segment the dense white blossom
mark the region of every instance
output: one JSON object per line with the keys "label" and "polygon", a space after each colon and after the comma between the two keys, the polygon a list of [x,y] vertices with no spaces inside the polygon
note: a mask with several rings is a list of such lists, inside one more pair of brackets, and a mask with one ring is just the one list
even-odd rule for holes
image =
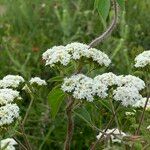
{"label": "dense white blossom", "polygon": [[114,100],[119,101],[121,101],[122,105],[125,106],[130,106],[128,105],[132,106],[139,101],[141,101],[142,97],[139,93],[138,89],[133,87],[117,87],[117,89],[113,91],[113,96]]}
{"label": "dense white blossom", "polygon": [[[147,100],[147,98],[145,97],[143,98],[139,101],[134,104],[134,107],[140,107],[144,108],[145,104]],[[148,102],[146,108],[146,110],[150,110],[150,99],[149,97]]]}
{"label": "dense white blossom", "polygon": [[[109,134],[109,140],[110,138],[113,143],[114,143],[118,142],[116,143],[121,143],[121,141],[123,138],[123,137],[127,136],[126,133],[125,133],[121,131],[118,130],[120,129],[115,128],[113,129],[107,129],[106,132],[105,131],[104,129],[103,132],[105,132],[106,134],[104,136],[106,139]],[[102,137],[103,133],[100,132],[99,135],[96,136],[98,140],[99,139]]]}
{"label": "dense white blossom", "polygon": [[57,63],[59,63],[65,66],[70,62],[71,56],[68,52],[64,46],[56,46],[52,47],[53,48],[47,50],[47,51],[43,53],[42,58],[46,61],[46,65],[50,65],[51,67],[55,65]]}
{"label": "dense white blossom", "polygon": [[69,54],[70,52],[72,59],[76,60],[79,59],[84,56],[85,57],[89,58],[90,57],[89,50],[89,46],[88,45],[76,42],[72,42],[74,43],[71,43],[67,45],[66,46],[66,52],[67,50]]}
{"label": "dense white blossom", "polygon": [[75,43],[68,44],[66,47],[66,49],[71,55],[73,60],[74,59],[76,60],[81,58],[82,57],[90,58],[94,61],[98,63],[100,65],[110,66],[108,65],[112,62],[111,61],[107,55],[99,50],[98,50],[94,48],[89,48],[89,46],[88,45],[77,42],[73,42]]}
{"label": "dense white blossom", "polygon": [[2,105],[7,104],[12,102],[16,99],[20,99],[19,94],[19,92],[18,91],[6,88],[7,89],[0,89],[0,105]]}
{"label": "dense white blossom", "polygon": [[30,79],[29,83],[32,85],[32,84],[36,84],[42,86],[43,85],[47,85],[46,81],[41,79],[42,78],[36,77],[34,77]]}
{"label": "dense white blossom", "polygon": [[112,62],[111,61],[107,55],[99,50],[98,50],[94,48],[89,48],[89,46],[88,45],[76,42],[69,44],[65,46],[55,46],[43,53],[43,58],[46,62],[46,65],[54,66],[57,63],[59,63],[65,66],[72,60],[77,60],[81,58],[82,57],[90,58],[94,61],[101,65],[110,66],[108,65]]}
{"label": "dense white blossom", "polygon": [[150,50],[149,50],[142,52],[142,53],[137,56],[136,55],[135,62],[135,67],[138,67],[136,68],[141,67],[145,67],[146,65],[150,65]]}
{"label": "dense white blossom", "polygon": [[15,104],[6,104],[5,106],[1,106],[0,109],[0,126],[7,125],[11,124],[14,120],[15,119],[19,117],[19,107]]}
{"label": "dense white blossom", "polygon": [[15,147],[13,146],[17,145],[17,142],[12,138],[6,138],[8,139],[4,139],[0,141],[0,149],[7,150],[15,150]]}
{"label": "dense white blossom", "polygon": [[119,86],[131,87],[136,88],[139,90],[141,90],[145,88],[145,84],[143,80],[138,77],[136,77],[131,75],[128,75],[124,76],[118,76],[119,80],[118,84],[119,82]]}
{"label": "dense white blossom", "polygon": [[0,88],[9,88],[7,87],[12,88],[17,88],[20,84],[24,82],[24,78],[18,75],[9,75],[5,76],[1,81],[0,79]]}
{"label": "dense white blossom", "polygon": [[77,99],[85,99],[89,101],[93,101],[93,88],[92,90],[93,84],[93,79],[90,78],[82,74],[77,74],[79,75],[73,75],[73,76],[69,78],[65,78],[64,81],[63,85],[62,86],[62,90],[65,92],[73,92],[73,97]]}
{"label": "dense white blossom", "polygon": [[101,82],[99,83],[103,84],[107,86],[120,85],[120,81],[121,83],[120,78],[117,77],[119,76],[117,76],[111,72],[108,73],[105,73],[101,75],[96,76],[94,79],[95,82]]}

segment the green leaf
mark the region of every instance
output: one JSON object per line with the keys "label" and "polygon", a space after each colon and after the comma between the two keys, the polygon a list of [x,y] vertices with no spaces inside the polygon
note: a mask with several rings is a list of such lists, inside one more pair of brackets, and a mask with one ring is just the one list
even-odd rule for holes
{"label": "green leaf", "polygon": [[64,92],[59,88],[56,88],[51,91],[50,92],[48,95],[48,101],[51,108],[51,115],[53,119],[55,118],[59,110],[60,106],[62,102],[65,98],[66,96]]}
{"label": "green leaf", "polygon": [[49,79],[48,82],[57,82],[55,81],[59,82],[63,81],[64,77],[60,76],[56,76],[54,77]]}
{"label": "green leaf", "polygon": [[110,0],[95,0],[94,7],[94,8],[98,10],[99,13],[103,20],[103,21],[107,21],[106,20],[109,14],[110,6]]}
{"label": "green leaf", "polygon": [[92,122],[91,117],[89,113],[86,109],[87,108],[77,108],[79,109],[75,109],[74,112],[76,115],[82,119],[91,126]]}
{"label": "green leaf", "polygon": [[118,3],[122,10],[123,9],[124,11],[125,7],[125,0],[117,0]]}

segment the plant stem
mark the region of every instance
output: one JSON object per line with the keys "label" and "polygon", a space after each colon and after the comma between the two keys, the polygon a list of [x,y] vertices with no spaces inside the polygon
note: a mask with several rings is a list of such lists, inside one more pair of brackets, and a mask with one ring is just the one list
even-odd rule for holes
{"label": "plant stem", "polygon": [[28,150],[32,150],[32,149],[29,142],[25,133],[24,126],[23,127],[22,123],[20,123],[20,128],[23,135],[24,140],[26,144]]}
{"label": "plant stem", "polygon": [[111,24],[104,33],[103,33],[98,37],[92,41],[89,45],[89,48],[93,47],[97,45],[102,42],[105,38],[109,36],[115,28],[117,23],[118,12],[118,8],[117,4],[115,0],[112,0],[114,8],[115,13],[114,18]]}
{"label": "plant stem", "polygon": [[[135,133],[136,136],[139,135],[140,129],[142,124],[144,120],[144,117],[146,109],[150,96],[149,90],[150,86],[149,79],[148,81],[149,77],[147,80],[147,84],[146,88],[147,92],[147,98],[143,109],[141,117],[139,123],[139,125]],[[131,150],[133,150],[134,146],[134,142],[131,147]]]}
{"label": "plant stem", "polygon": [[22,122],[22,125],[24,125],[26,121],[29,114],[31,108],[34,100],[33,96],[31,96],[31,100],[29,106],[27,110],[24,118]]}
{"label": "plant stem", "polygon": [[116,112],[115,113],[115,109],[111,98],[110,99],[110,104],[112,108],[113,115],[115,116],[115,120],[117,127],[119,130],[119,131],[121,135],[119,123]]}
{"label": "plant stem", "polygon": [[15,137],[12,138],[25,150],[27,150],[27,148]]}
{"label": "plant stem", "polygon": [[72,116],[72,112],[74,101],[70,95],[68,98],[68,103],[66,108],[67,122],[67,133],[64,145],[64,150],[70,150],[70,146],[73,134],[74,126],[74,122]]}
{"label": "plant stem", "polygon": [[119,104],[117,108],[116,109],[116,110],[111,119],[106,126],[106,127],[103,134],[101,135],[100,139],[96,140],[94,144],[92,144],[90,150],[95,150],[98,143],[101,142],[105,134],[105,133],[110,126],[114,120],[117,112],[120,104]]}

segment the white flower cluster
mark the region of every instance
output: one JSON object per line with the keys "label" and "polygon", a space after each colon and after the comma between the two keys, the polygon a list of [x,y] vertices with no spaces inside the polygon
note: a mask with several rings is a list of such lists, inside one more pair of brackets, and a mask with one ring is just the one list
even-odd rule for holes
{"label": "white flower cluster", "polygon": [[120,83],[119,82],[119,87],[117,87],[117,89],[113,91],[114,99],[114,100],[119,101],[121,101],[122,105],[125,106],[135,106],[135,104],[141,101],[142,97],[142,95],[140,95],[139,91],[143,89],[144,89],[145,85],[144,81],[137,77],[130,75],[126,75],[128,76],[118,76]]}
{"label": "white flower cluster", "polygon": [[[7,75],[1,80],[0,81],[0,112],[0,126],[7,125],[11,124],[13,121],[19,117],[19,107],[13,102],[16,100],[18,100],[22,98],[19,96],[19,92],[16,90],[14,90],[14,88],[17,88],[20,84],[24,82],[24,80],[21,76],[15,75]],[[13,89],[11,89],[12,87]]]}
{"label": "white flower cluster", "polygon": [[46,81],[41,79],[42,78],[36,77],[34,77],[30,79],[29,83],[32,85],[32,84],[36,84],[40,86],[45,85],[47,85]]}
{"label": "white flower cluster", "polygon": [[135,67],[138,67],[136,68],[141,67],[145,67],[146,65],[150,65],[150,50],[149,50],[142,52],[142,53],[137,56],[136,55],[135,62]]}
{"label": "white flower cluster", "polygon": [[131,105],[129,106],[134,106],[136,103],[141,101],[142,97],[139,92],[141,90],[145,87],[145,85],[144,81],[137,77],[131,75],[123,76],[118,76],[110,72],[111,73],[105,73],[101,75],[96,76],[94,79],[88,77],[82,74],[80,74],[74,75],[69,78],[65,78],[62,86],[62,90],[65,92],[71,92],[73,93],[73,97],[77,99],[85,99],[88,101],[92,101],[94,100],[94,96],[98,96],[101,98],[106,98],[108,95],[108,89],[112,86],[116,86],[118,87],[114,90],[113,91],[113,96],[114,100],[119,101],[121,101],[122,105],[126,106]]}
{"label": "white flower cluster", "polygon": [[[120,129],[115,128],[113,129],[107,129],[107,131],[105,132],[105,131],[104,129],[103,132],[104,132],[107,134],[104,135],[104,138],[107,138],[108,135],[110,140],[111,139],[112,142],[115,143],[121,143],[121,142],[123,138],[123,137],[127,136],[127,134],[121,131],[118,130]],[[99,135],[96,136],[98,140],[99,139],[101,138],[103,134],[100,132]]]}
{"label": "white flower cluster", "polygon": [[87,77],[86,76],[82,74],[77,74],[79,75],[74,75],[70,78],[65,78],[64,80],[64,84],[62,86],[62,90],[65,92],[73,92],[73,97],[77,99],[85,99],[89,101],[93,101],[93,80],[91,78]]}
{"label": "white flower cluster", "polygon": [[24,78],[18,75],[9,75],[5,76],[1,81],[0,79],[0,88],[17,88],[20,84],[24,82]]}
{"label": "white flower cluster", "polygon": [[8,125],[12,123],[14,120],[15,119],[19,117],[19,107],[15,104],[8,104],[4,106],[1,106],[0,109],[0,126],[4,125]]}
{"label": "white flower cluster", "polygon": [[138,89],[136,90],[141,90],[145,88],[145,82],[138,77],[136,77],[131,75],[127,75],[125,76],[118,76],[119,80],[119,84],[118,85],[120,86],[129,87],[133,88],[131,87]]}
{"label": "white flower cluster", "polygon": [[5,150],[15,150],[15,145],[17,145],[17,142],[12,138],[6,138],[8,139],[4,139],[0,141],[0,149]]}
{"label": "white flower cluster", "polygon": [[0,89],[0,105],[4,105],[10,103],[11,103],[16,99],[20,99],[19,94],[19,92],[15,90],[9,89]]}
{"label": "white flower cluster", "polygon": [[[147,100],[147,97],[142,98],[140,101],[139,101],[134,104],[134,107],[140,107],[144,108],[145,104]],[[149,97],[148,102],[146,108],[146,110],[150,110],[150,99]]]}
{"label": "white flower cluster", "polygon": [[88,45],[76,42],[69,44],[65,46],[55,46],[43,53],[42,58],[46,61],[46,65],[50,65],[51,67],[55,65],[57,63],[59,63],[65,66],[67,66],[70,62],[72,60],[77,60],[81,58],[82,57],[90,58],[94,61],[101,65],[110,66],[108,65],[112,62],[111,61],[107,55],[99,50],[98,50],[94,48],[89,48],[89,46]]}
{"label": "white flower cluster", "polygon": [[114,93],[114,100],[118,101],[122,101],[121,102],[123,106],[129,106],[127,105],[133,106],[136,102],[141,101],[142,97],[139,93],[139,92],[136,88],[130,87],[118,87],[115,91],[114,89],[113,95]]}

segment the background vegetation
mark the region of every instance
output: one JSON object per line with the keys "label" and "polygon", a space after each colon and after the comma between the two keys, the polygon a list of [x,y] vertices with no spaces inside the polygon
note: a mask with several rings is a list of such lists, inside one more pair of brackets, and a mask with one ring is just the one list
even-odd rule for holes
{"label": "background vegetation", "polygon": [[[55,45],[65,44],[73,41],[77,41],[85,43],[90,43],[90,41],[104,31],[106,27],[96,10],[94,10],[94,0],[35,0],[0,0],[0,78],[8,74],[19,74],[28,79],[33,76],[39,76],[44,79],[48,79],[57,76],[57,72],[47,67],[45,67],[41,57],[42,53],[47,49]],[[113,71],[114,73],[125,74],[129,74],[134,72],[133,61],[136,55],[150,47],[150,30],[149,26],[150,18],[150,0],[128,0],[126,3],[126,9],[120,13],[117,27],[111,36],[97,48],[101,49],[111,57],[114,65],[113,65],[105,71]],[[50,116],[50,111],[47,99],[48,92],[50,91],[51,87],[55,86],[52,81],[47,89],[44,89],[44,96],[40,96],[43,92],[38,93],[37,99],[33,106],[32,110],[26,124],[25,132],[26,132],[32,146],[35,150],[40,149],[44,150],[51,149],[62,149],[66,132],[66,118],[64,115],[64,109],[60,110],[55,120],[52,120]],[[72,149],[77,150],[75,149],[81,150],[88,149],[91,142],[95,140],[97,133],[82,120],[75,115],[75,130],[72,143]],[[107,115],[108,109],[102,108],[97,104],[99,107],[99,112],[91,105],[87,104],[87,108],[91,114],[92,121],[101,127],[101,121],[105,122],[111,118]],[[134,130],[136,126],[136,118],[131,118],[126,121],[128,130],[134,133]],[[22,115],[29,102],[27,97],[23,102]],[[107,25],[111,22],[111,12],[107,20]],[[120,113],[120,122],[124,125],[124,117],[123,119]],[[143,128],[143,136],[148,136]],[[105,70],[96,70],[97,72],[101,73]],[[148,123],[150,124],[150,119],[146,118]],[[146,127],[148,124],[142,125]],[[146,116],[150,115],[148,112]],[[17,137],[21,140],[20,136]]]}

